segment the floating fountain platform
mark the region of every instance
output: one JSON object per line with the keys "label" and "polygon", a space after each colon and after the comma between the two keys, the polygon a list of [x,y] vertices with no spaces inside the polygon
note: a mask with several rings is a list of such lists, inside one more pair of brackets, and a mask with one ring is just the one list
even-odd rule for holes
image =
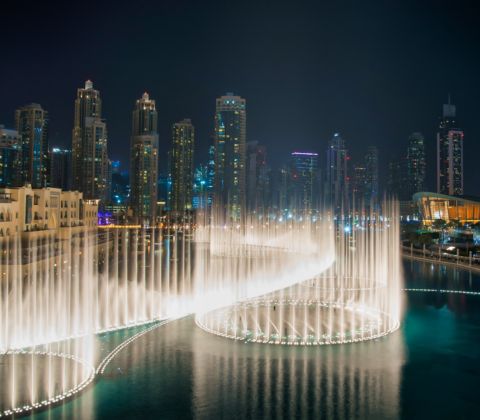
{"label": "floating fountain platform", "polygon": [[391,314],[357,304],[291,297],[273,297],[265,299],[254,299],[196,316],[196,322],[199,327],[210,333],[231,339],[247,342],[269,344],[310,346],[349,343],[365,341],[380,338],[396,330],[399,326],[399,322],[391,318]]}
{"label": "floating fountain platform", "polygon": [[34,411],[43,409],[63,402],[75,396],[89,385],[95,377],[95,368],[84,361],[72,355],[50,351],[11,350],[5,353],[0,354],[0,379],[8,381],[0,386],[0,418],[26,414]]}

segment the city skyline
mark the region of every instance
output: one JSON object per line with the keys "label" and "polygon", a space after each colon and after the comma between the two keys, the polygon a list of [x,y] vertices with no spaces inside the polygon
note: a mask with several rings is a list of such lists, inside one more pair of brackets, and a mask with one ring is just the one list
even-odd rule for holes
{"label": "city skyline", "polygon": [[[106,29],[94,28],[84,43],[68,32],[47,57],[40,59],[37,78],[31,80],[21,67],[14,72],[8,67],[3,69],[4,77],[15,88],[5,94],[0,104],[1,124],[13,128],[12,110],[34,100],[49,111],[51,120],[50,141],[52,145],[68,148],[73,110],[64,105],[73,100],[75,88],[90,77],[102,93],[110,137],[116,146],[110,158],[126,161],[129,154],[130,131],[129,110],[138,93],[146,90],[158,100],[159,122],[159,157],[166,156],[171,124],[184,118],[191,118],[196,128],[196,155],[200,161],[206,160],[208,147],[213,133],[212,104],[218,95],[232,89],[250,102],[248,138],[268,146],[270,162],[277,164],[293,150],[292,145],[322,153],[334,131],[340,131],[351,141],[350,150],[354,160],[363,157],[362,146],[373,145],[392,154],[399,153],[401,141],[413,132],[423,132],[430,166],[435,164],[435,137],[442,106],[450,92],[465,134],[465,168],[469,171],[480,146],[475,141],[480,135],[476,122],[476,99],[479,95],[475,77],[478,72],[478,61],[468,53],[468,47],[479,35],[467,3],[455,7],[431,2],[419,5],[402,2],[394,11],[382,5],[352,5],[351,13],[344,13],[341,7],[333,5],[323,10],[320,6],[300,4],[292,10],[279,1],[273,7],[242,5],[234,15],[230,6],[222,5],[206,16],[196,4],[180,2],[175,5],[140,6],[141,13],[150,12],[145,23],[135,11],[129,15],[129,23],[139,38],[149,46],[158,45],[159,54],[172,54],[171,67],[160,69],[158,59],[154,58],[150,69],[142,70],[122,61],[141,62],[144,50],[134,50],[121,30],[122,20],[109,22]],[[240,48],[236,56],[225,47],[233,39],[225,23],[219,23],[218,33],[225,33],[218,40],[219,59],[207,48],[215,34],[206,29],[224,12],[231,17],[231,24],[238,27],[253,9],[255,17],[243,26],[245,38],[252,49]],[[6,52],[19,63],[27,57],[38,54],[27,45],[30,17],[23,14],[19,25],[26,31],[17,31],[19,49],[13,50],[6,44]],[[86,7],[73,7],[59,26],[70,25],[84,15]],[[196,70],[193,74],[181,69],[178,61],[187,52]],[[97,50],[91,51],[85,45],[100,31],[104,37]],[[47,8],[36,10],[35,19],[45,16],[46,22],[58,23]],[[75,67],[66,73],[57,56],[64,52]],[[477,184],[468,176],[465,180],[465,192],[479,195]],[[17,6],[10,6],[5,14],[14,20],[21,13]],[[55,33],[36,31],[40,40],[50,40],[56,37]],[[233,72],[224,71],[236,58],[244,63]],[[184,30],[177,41],[170,31],[177,23]],[[449,55],[457,57],[447,69],[443,69],[443,58]],[[151,32],[148,23],[155,19],[160,33]],[[114,11],[115,16],[125,11],[125,4],[119,3]],[[97,6],[97,13],[107,13],[108,3]],[[435,176],[430,174],[427,183],[432,190],[435,186]],[[448,26],[450,15],[462,24]],[[271,14],[270,27],[260,24]],[[172,23],[161,25],[167,14]],[[345,36],[335,36],[337,26]],[[165,170],[165,162],[160,159],[160,170]],[[381,164],[390,159],[384,152]],[[193,20],[196,31],[187,27]],[[394,34],[404,32],[401,41]],[[7,18],[6,31],[12,25]],[[385,163],[380,170],[385,175]],[[244,45],[236,40],[234,46]]]}
{"label": "city skyline", "polygon": [[[174,124],[166,159],[159,155],[158,115],[155,102],[146,91],[136,102],[132,117],[131,153],[121,172],[121,162],[112,160],[107,153],[109,146],[106,121],[102,116],[102,98],[99,90],[93,88],[93,81],[87,80],[84,88],[77,89],[71,150],[63,150],[48,143],[48,112],[35,102],[16,111],[16,131],[3,127],[4,138],[1,148],[2,186],[20,186],[31,183],[34,188],[49,186],[77,190],[83,193],[86,199],[99,199],[102,211],[100,218],[114,216],[112,220],[152,226],[166,212],[175,217],[198,208],[199,202],[207,197],[230,219],[241,221],[247,212],[260,214],[268,212],[293,213],[309,212],[331,207],[335,212],[346,211],[364,205],[375,208],[384,192],[405,202],[401,215],[415,217],[418,212],[413,205],[413,194],[429,190],[426,182],[428,174],[435,173],[438,185],[430,190],[445,194],[462,196],[465,176],[463,161],[464,131],[456,121],[456,107],[449,98],[443,109],[437,133],[436,167],[428,166],[424,134],[413,131],[403,143],[403,152],[385,163],[384,154],[374,145],[365,146],[363,159],[351,160],[351,141],[345,141],[340,133],[334,133],[327,150],[326,159],[319,159],[316,151],[296,149],[291,153],[290,163],[285,155],[282,165],[277,166],[270,161],[268,147],[247,137],[246,112],[246,99],[232,93],[216,98],[215,135],[209,147],[209,161],[194,162],[195,144],[191,119],[187,118]],[[207,189],[200,184],[202,176],[206,186],[210,163],[212,176]],[[315,163],[299,163],[304,156],[315,156]],[[388,173],[386,179],[380,176],[382,160]],[[167,165],[167,172],[158,172],[163,159]],[[22,168],[15,170],[20,155]],[[163,178],[168,190],[161,186]],[[203,198],[198,195],[202,190]]]}
{"label": "city skyline", "polygon": [[[400,147],[400,150],[396,150],[388,145],[384,145],[384,151],[386,152],[382,157],[379,167],[379,172],[387,176],[390,161],[398,158],[403,152],[405,147],[408,146],[409,138],[413,135],[418,134],[423,136],[423,141],[425,152],[425,157],[428,162],[428,168],[425,172],[425,177],[423,181],[426,190],[438,191],[438,181],[437,177],[438,169],[438,134],[439,128],[438,124],[442,122],[443,115],[445,111],[445,107],[450,106],[456,117],[456,105],[448,103],[442,105],[442,111],[437,119],[437,125],[433,133],[429,136],[424,136],[422,132],[415,130],[411,133],[405,135],[401,142],[396,145],[396,148]],[[159,141],[165,152],[163,156],[160,150],[159,163],[159,169],[160,173],[164,172],[169,170],[168,155],[172,147],[171,136],[170,136]],[[350,159],[352,156],[352,149],[357,151],[354,159],[354,163],[359,163],[362,159],[366,149],[370,147],[378,147],[373,143],[362,145],[363,149],[359,150],[357,144],[355,148],[355,142],[349,142],[348,149]],[[207,159],[206,153],[210,144],[198,151],[198,145],[195,145],[195,164],[199,164],[204,163]],[[287,157],[296,147],[292,147],[283,157],[277,153],[268,153],[274,156],[274,167],[278,168],[285,164]],[[49,152],[54,148],[59,149],[63,148],[67,149],[72,149],[72,143],[63,146],[51,139],[50,133],[48,133]],[[302,148],[306,150],[312,150],[316,152],[322,152],[320,145],[324,143],[322,139],[314,148]],[[99,117],[98,122],[103,126],[102,130],[106,132],[106,119]],[[42,109],[40,104],[33,102],[30,104],[19,109],[21,109],[33,106]],[[259,140],[251,140],[256,136],[251,136],[249,132],[247,142],[255,141],[259,144]],[[125,157],[124,162],[128,162],[131,157],[131,147],[129,153]],[[16,121],[11,128],[3,122],[4,129],[11,129],[16,127]],[[93,89],[93,82],[87,80],[84,84],[88,84],[90,89]],[[50,123],[47,110],[42,110],[47,116],[48,125]],[[320,170],[326,171],[326,167],[320,163]],[[386,188],[386,183],[381,185],[380,192]],[[349,174],[353,175],[355,164],[350,170]],[[118,150],[116,147],[113,155],[118,156]],[[468,144],[468,138],[466,145],[473,148],[474,144]],[[448,94],[448,101],[451,102],[451,96]],[[464,132],[463,125],[459,124],[462,128],[462,136]],[[214,137],[214,128],[210,137]],[[462,181],[468,184],[468,178]],[[263,142],[261,142],[264,148],[267,145]],[[119,160],[112,156],[112,160]],[[472,194],[476,194],[474,187]],[[466,166],[465,165],[462,159],[462,166]],[[100,103],[100,110],[103,108]],[[462,150],[464,146],[462,140]],[[95,90],[98,94],[100,92]],[[478,193],[480,196],[480,189]]]}

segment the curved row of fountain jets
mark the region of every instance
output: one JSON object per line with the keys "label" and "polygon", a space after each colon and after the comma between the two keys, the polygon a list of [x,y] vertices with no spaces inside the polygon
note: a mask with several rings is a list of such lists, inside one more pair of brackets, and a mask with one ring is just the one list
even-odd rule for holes
{"label": "curved row of fountain jets", "polygon": [[[24,242],[20,237],[0,244],[0,353],[29,349],[30,355],[40,350],[46,354],[68,354],[82,360],[85,364],[50,363],[56,374],[41,378],[41,363],[31,357],[28,362],[12,358],[6,369],[8,380],[0,399],[0,414],[15,407],[34,407],[40,401],[55,401],[56,395],[68,395],[89,377],[96,359],[94,337],[99,333],[194,314],[198,325],[210,332],[232,338],[267,343],[300,344],[320,344],[357,341],[383,335],[399,326],[401,277],[397,224],[389,222],[396,217],[395,204],[385,202],[382,218],[371,216],[358,219],[353,230],[350,217],[336,221],[326,217],[315,222],[261,222],[252,220],[242,226],[210,225],[196,228],[193,239],[181,231],[168,235],[156,229],[87,231],[73,233],[65,238],[51,234]],[[114,352],[104,360],[110,361]]]}

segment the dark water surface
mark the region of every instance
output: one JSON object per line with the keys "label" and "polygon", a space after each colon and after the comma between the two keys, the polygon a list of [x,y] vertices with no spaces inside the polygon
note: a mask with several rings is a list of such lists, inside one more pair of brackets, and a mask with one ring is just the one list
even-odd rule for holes
{"label": "dark water surface", "polygon": [[[57,418],[165,419],[318,418],[346,419],[355,418],[381,419],[398,418],[422,418],[447,419],[480,418],[480,296],[432,293],[406,292],[405,297],[405,312],[402,326],[397,332],[376,341],[353,344],[301,348],[236,342],[207,334],[196,327],[192,318],[183,319],[160,327],[137,340],[117,356],[108,367],[107,373],[77,399],[31,417],[36,419]],[[405,262],[406,287],[480,291],[480,275],[417,262]]]}

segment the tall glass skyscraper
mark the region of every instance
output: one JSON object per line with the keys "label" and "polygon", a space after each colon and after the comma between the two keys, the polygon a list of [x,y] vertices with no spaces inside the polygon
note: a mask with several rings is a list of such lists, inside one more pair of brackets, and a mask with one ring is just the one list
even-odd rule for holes
{"label": "tall glass skyscraper", "polygon": [[72,154],[71,150],[66,150],[54,147],[50,152],[50,185],[53,187],[60,188],[63,190],[71,190],[71,176],[72,158]]}
{"label": "tall glass skyscraper", "polygon": [[192,210],[193,204],[194,162],[194,127],[188,118],[174,124],[172,130],[173,145],[171,166],[172,176],[172,188],[171,209],[175,217],[183,217],[187,211]]}
{"label": "tall glass skyscraper", "polygon": [[75,101],[74,127],[72,137],[72,149],[73,189],[81,191],[85,199],[101,199],[104,203],[107,199],[108,185],[107,125],[102,118],[102,103],[99,91],[94,89],[91,81],[87,80],[84,88],[77,89],[77,97]]}
{"label": "tall glass skyscraper", "polygon": [[29,183],[35,188],[41,188],[47,186],[49,179],[48,148],[48,113],[38,104],[32,103],[16,110],[15,117],[16,129],[21,137],[22,145],[21,149],[22,159],[22,179],[24,183]]}
{"label": "tall glass skyscraper", "polygon": [[369,146],[366,153],[365,158],[365,205],[368,206],[372,205],[375,206],[377,202],[378,198],[379,190],[379,183],[378,176],[379,178],[378,157],[378,148],[374,146]]}
{"label": "tall glass skyscraper", "polygon": [[131,186],[130,203],[133,213],[134,222],[143,225],[150,225],[155,224],[157,199],[158,159],[158,151],[157,114],[155,100],[149,98],[148,93],[144,93],[136,102],[132,115],[131,157],[130,182]]}
{"label": "tall glass skyscraper", "polygon": [[21,148],[22,146],[21,137],[16,130],[7,129],[2,125],[0,125],[0,187],[17,187],[22,185],[22,169]]}
{"label": "tall glass skyscraper", "polygon": [[426,157],[424,136],[418,132],[414,132],[409,137],[406,160],[407,170],[407,179],[409,195],[411,196],[418,192],[425,191],[426,169]]}
{"label": "tall glass skyscraper", "polygon": [[352,203],[358,208],[365,203],[366,190],[367,178],[367,169],[364,161],[363,163],[354,165],[353,170],[353,176],[351,189],[352,191]]}
{"label": "tall glass skyscraper", "polygon": [[246,164],[246,201],[249,212],[254,212],[262,215],[267,209],[268,205],[269,187],[269,168],[267,164],[266,151],[266,147],[255,141],[247,143]]}
{"label": "tall glass skyscraper", "polygon": [[388,169],[386,191],[388,194],[396,198],[401,201],[409,201],[413,198],[408,187],[409,183],[407,173],[407,167],[408,167],[406,158],[402,157],[401,159],[393,160],[388,163]]}
{"label": "tall glass skyscraper", "polygon": [[463,130],[458,127],[456,120],[456,106],[450,103],[443,105],[443,115],[440,121],[439,128],[437,135],[437,192],[442,194],[453,195],[463,195],[463,146],[464,134]]}
{"label": "tall glass skyscraper", "polygon": [[330,142],[327,152],[326,179],[325,188],[325,204],[335,212],[337,212],[343,208],[347,212],[349,208],[349,197],[348,156],[345,142],[339,133],[335,133]]}
{"label": "tall glass skyscraper", "polygon": [[317,207],[319,178],[318,175],[319,170],[318,157],[317,153],[301,151],[296,151],[291,154],[291,184],[292,188],[291,193],[290,210],[302,213],[309,213]]}
{"label": "tall glass skyscraper", "polygon": [[234,221],[241,221],[245,215],[246,199],[245,187],[246,119],[246,100],[231,93],[216,99],[215,129],[215,208],[220,212],[221,216]]}

